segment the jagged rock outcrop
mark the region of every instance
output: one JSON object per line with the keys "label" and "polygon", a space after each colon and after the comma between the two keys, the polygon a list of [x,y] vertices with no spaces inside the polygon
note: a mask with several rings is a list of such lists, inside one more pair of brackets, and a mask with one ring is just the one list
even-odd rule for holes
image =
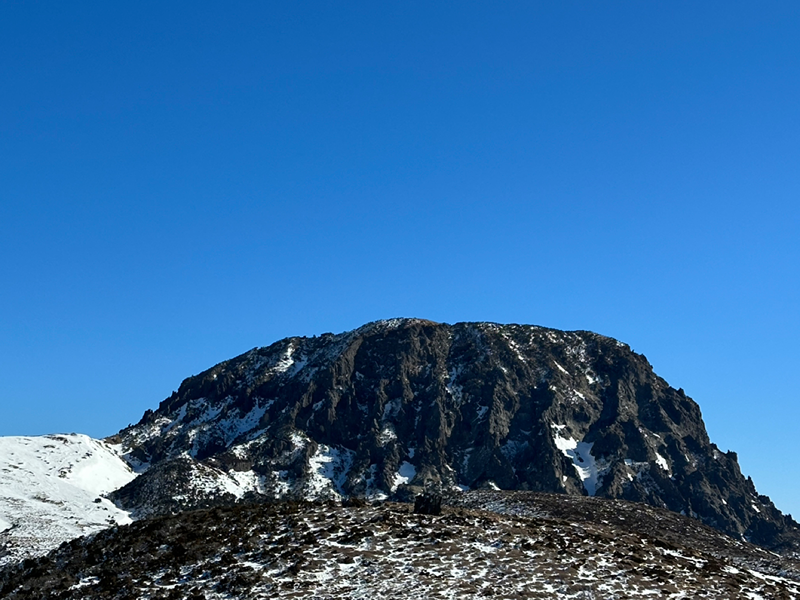
{"label": "jagged rock outcrop", "polygon": [[147,471],[113,496],[117,502],[141,515],[175,511],[190,506],[211,505],[246,496],[274,498],[335,498],[343,496],[411,498],[425,489],[443,490],[493,488],[591,495],[643,502],[695,517],[724,532],[787,553],[798,553],[798,525],[780,513],[740,472],[735,452],[722,452],[709,440],[697,403],[656,375],[646,358],[616,340],[589,332],[566,332],[534,326],[481,323],[440,324],[413,318],[375,322],[344,334],[289,338],[251,351],[185,380],[178,390],[136,424],[114,437],[126,447],[127,458]]}

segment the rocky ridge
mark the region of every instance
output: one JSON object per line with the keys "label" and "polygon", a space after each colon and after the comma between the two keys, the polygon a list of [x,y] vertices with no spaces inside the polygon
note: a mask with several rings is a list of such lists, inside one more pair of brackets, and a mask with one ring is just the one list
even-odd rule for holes
{"label": "rocky ridge", "polygon": [[586,331],[567,332],[533,326],[484,323],[441,324],[417,319],[398,319],[372,323],[345,334],[287,338],[264,348],[257,348],[188,379],[153,411],[109,441],[123,445],[126,459],[143,473],[110,497],[138,517],[247,500],[368,498],[408,500],[425,488],[448,491],[487,488],[534,491],[630,500],[692,516],[727,534],[790,555],[800,555],[800,531],[792,518],[783,515],[741,474],[735,452],[721,452],[709,439],[697,403],[656,375],[645,357],[616,340]]}

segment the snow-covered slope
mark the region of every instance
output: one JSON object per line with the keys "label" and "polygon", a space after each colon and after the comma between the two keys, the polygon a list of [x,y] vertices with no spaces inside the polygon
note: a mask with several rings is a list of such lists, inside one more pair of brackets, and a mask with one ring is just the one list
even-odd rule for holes
{"label": "snow-covered slope", "polygon": [[85,435],[70,434],[35,437],[0,437],[0,565],[43,553],[70,539],[98,531],[111,525],[130,523],[130,517],[102,495],[129,483],[136,475],[119,455],[117,447]]}

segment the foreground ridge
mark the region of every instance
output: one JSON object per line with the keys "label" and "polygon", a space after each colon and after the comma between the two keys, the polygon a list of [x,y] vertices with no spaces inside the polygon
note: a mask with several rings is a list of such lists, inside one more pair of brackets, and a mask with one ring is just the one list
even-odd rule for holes
{"label": "foreground ridge", "polygon": [[[498,514],[476,509],[445,506],[442,516],[412,515],[410,505],[384,502],[345,506],[332,502],[249,505],[193,511],[174,516],[143,520],[65,544],[48,556],[0,572],[0,596],[9,600],[58,598],[77,599],[265,598],[279,597],[358,598],[382,596],[390,598],[471,597],[520,598],[743,598],[747,597],[788,598],[800,596],[797,564],[744,543],[726,554],[714,553],[705,542],[696,547],[691,535],[679,546],[660,536],[670,522],[646,535],[633,526],[623,530],[604,523],[552,516],[553,496],[527,495],[528,507],[542,513],[538,517]],[[620,515],[635,516],[638,506],[615,501],[603,501],[614,504]],[[585,504],[603,502],[589,498],[575,498],[572,510],[582,511]],[[683,518],[660,510],[666,520]],[[707,537],[723,536],[708,529]]]}

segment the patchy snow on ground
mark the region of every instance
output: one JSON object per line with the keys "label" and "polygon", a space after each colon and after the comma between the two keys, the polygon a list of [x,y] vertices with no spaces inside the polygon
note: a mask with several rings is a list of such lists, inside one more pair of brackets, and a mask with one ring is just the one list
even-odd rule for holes
{"label": "patchy snow on ground", "polygon": [[131,481],[136,475],[121,457],[119,447],[78,434],[32,437],[0,437],[0,533],[0,548],[8,553],[4,557],[0,551],[0,565],[31,555],[41,554],[65,541],[100,530],[114,524],[125,524],[131,521],[129,514],[119,509],[102,495],[119,488]]}
{"label": "patchy snow on ground", "polygon": [[[410,506],[386,503],[350,508],[327,503],[305,506],[258,505],[188,513],[161,523],[156,533],[142,522],[79,543],[40,563],[36,580],[21,571],[8,587],[10,600],[29,598],[24,586],[46,585],[55,592],[78,590],[81,598],[112,598],[107,572],[116,572],[133,597],[148,600],[203,597],[209,600],[296,598],[401,598],[411,600],[474,598],[564,600],[690,599],[797,598],[800,590],[798,581],[748,568],[736,568],[726,559],[689,548],[672,548],[662,540],[599,524],[497,514],[467,509],[445,510],[441,516],[413,515]],[[131,556],[130,547],[141,549],[139,555]]]}

